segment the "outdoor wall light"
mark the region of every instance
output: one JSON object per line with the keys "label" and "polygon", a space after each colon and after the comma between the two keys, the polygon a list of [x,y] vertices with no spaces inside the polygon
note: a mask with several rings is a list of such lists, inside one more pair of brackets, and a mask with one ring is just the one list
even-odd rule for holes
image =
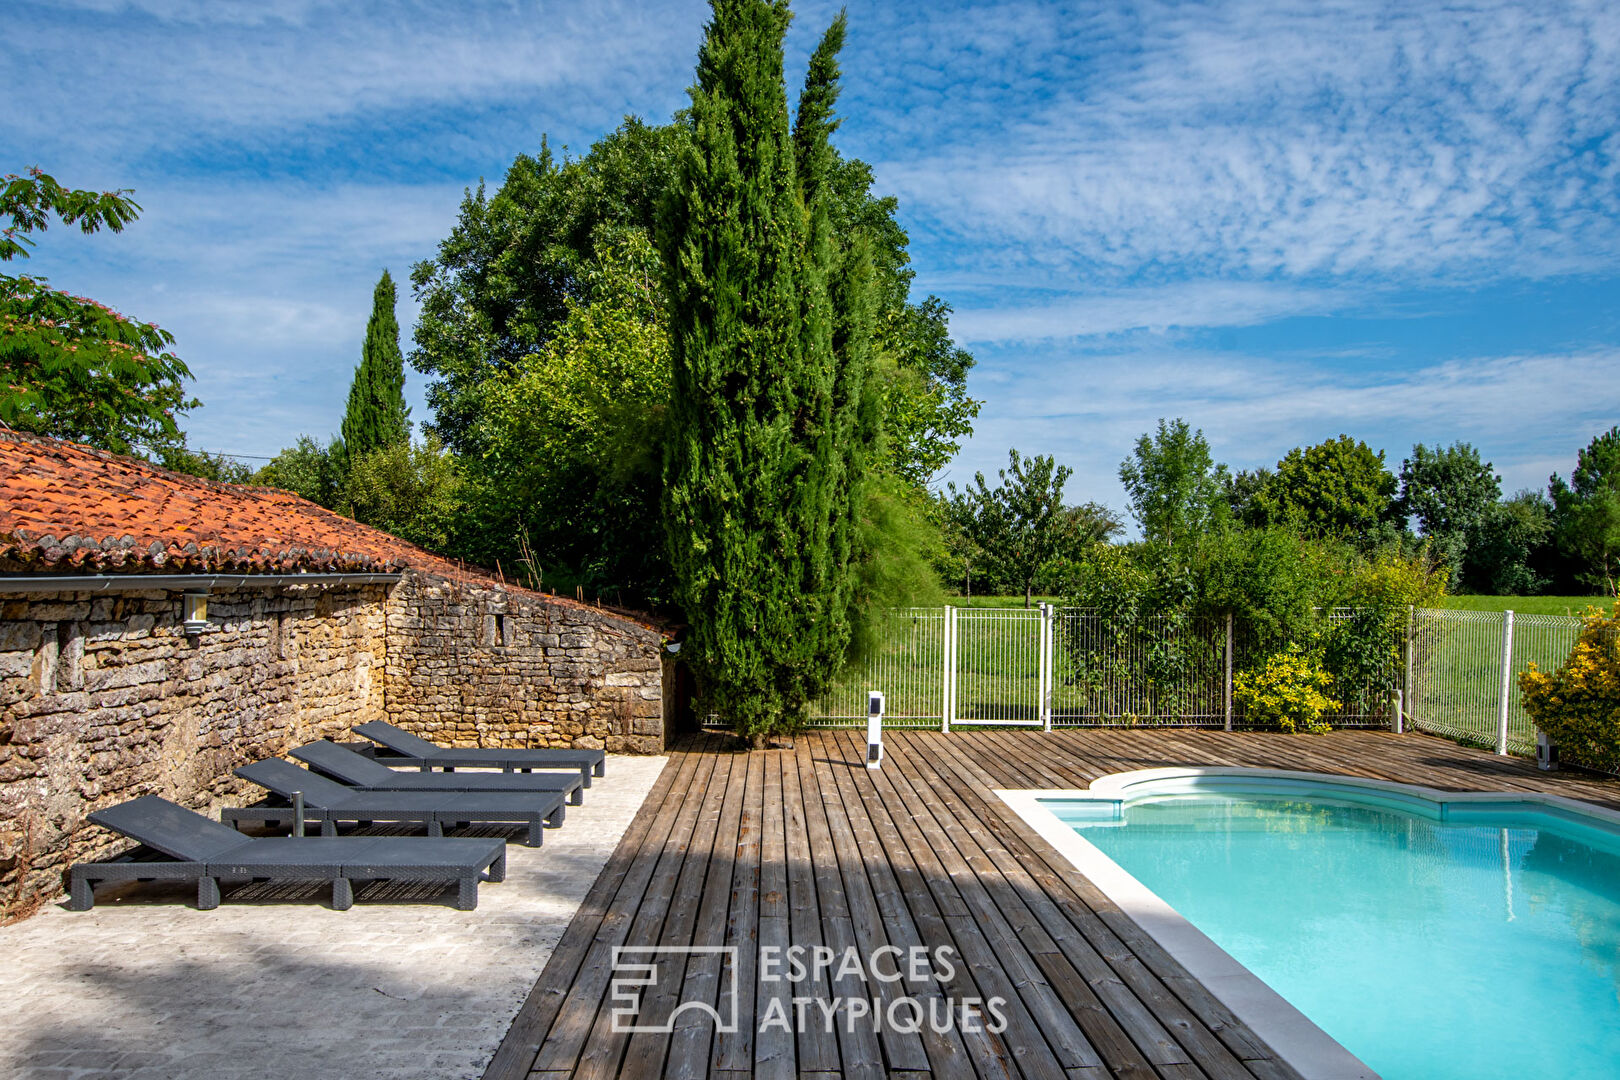
{"label": "outdoor wall light", "polygon": [[883,755],[882,738],[882,723],[885,704],[884,693],[872,690],[869,694],[869,707],[867,727],[867,752],[865,766],[869,769],[876,769],[880,767]]}
{"label": "outdoor wall light", "polygon": [[183,594],[182,615],[184,632],[189,634],[201,632],[208,629],[208,592],[188,592]]}

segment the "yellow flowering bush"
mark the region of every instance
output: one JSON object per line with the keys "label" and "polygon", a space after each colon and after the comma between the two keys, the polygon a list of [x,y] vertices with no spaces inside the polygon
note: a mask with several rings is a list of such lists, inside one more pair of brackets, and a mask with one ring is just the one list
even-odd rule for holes
{"label": "yellow flowering bush", "polygon": [[1559,745],[1561,756],[1580,763],[1611,769],[1620,764],[1620,603],[1608,616],[1597,610],[1589,611],[1576,644],[1562,666],[1555,672],[1543,672],[1533,664],[1518,677],[1523,707],[1536,726]]}
{"label": "yellow flowering bush", "polygon": [[1250,723],[1274,725],[1286,732],[1308,731],[1314,733],[1324,733],[1331,729],[1322,718],[1327,713],[1341,708],[1341,702],[1329,695],[1333,677],[1325,669],[1320,654],[1306,652],[1294,645],[1269,656],[1259,668],[1238,674],[1233,681],[1233,699]]}

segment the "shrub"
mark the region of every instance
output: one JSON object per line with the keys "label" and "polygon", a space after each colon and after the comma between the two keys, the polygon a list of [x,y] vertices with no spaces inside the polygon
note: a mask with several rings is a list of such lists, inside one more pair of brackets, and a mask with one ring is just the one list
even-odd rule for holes
{"label": "shrub", "polygon": [[1620,766],[1620,603],[1608,616],[1597,610],[1590,610],[1576,644],[1562,666],[1556,672],[1542,672],[1533,664],[1518,677],[1523,707],[1538,728],[1559,744],[1561,754],[1579,763],[1610,769]]}
{"label": "shrub", "polygon": [[1314,733],[1325,733],[1330,727],[1322,718],[1326,713],[1339,709],[1342,703],[1328,695],[1333,679],[1325,668],[1320,654],[1307,652],[1292,646],[1269,656],[1257,669],[1236,675],[1233,685],[1233,701],[1244,710],[1245,718],[1251,722],[1276,726],[1286,732],[1308,731]]}

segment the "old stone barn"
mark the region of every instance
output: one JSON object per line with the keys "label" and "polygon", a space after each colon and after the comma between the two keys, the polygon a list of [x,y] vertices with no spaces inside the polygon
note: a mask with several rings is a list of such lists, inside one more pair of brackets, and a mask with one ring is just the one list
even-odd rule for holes
{"label": "old stone barn", "polygon": [[0,916],[22,913],[59,892],[67,865],[100,853],[108,834],[84,824],[91,810],[151,792],[208,812],[252,797],[232,769],[320,738],[346,740],[355,724],[384,718],[433,740],[461,745],[593,747],[618,752],[659,752],[664,746],[663,637],[654,627],[585,604],[529,591],[466,568],[282,491],[210,482],[73,444],[0,432]]}

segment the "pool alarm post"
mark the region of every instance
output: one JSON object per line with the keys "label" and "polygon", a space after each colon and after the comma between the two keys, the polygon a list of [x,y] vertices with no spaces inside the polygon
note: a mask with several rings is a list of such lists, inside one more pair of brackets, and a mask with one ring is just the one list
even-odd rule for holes
{"label": "pool alarm post", "polygon": [[882,738],[882,723],[885,703],[883,693],[878,691],[869,691],[869,708],[867,724],[867,749],[865,765],[867,769],[876,769],[880,767],[883,755]]}

